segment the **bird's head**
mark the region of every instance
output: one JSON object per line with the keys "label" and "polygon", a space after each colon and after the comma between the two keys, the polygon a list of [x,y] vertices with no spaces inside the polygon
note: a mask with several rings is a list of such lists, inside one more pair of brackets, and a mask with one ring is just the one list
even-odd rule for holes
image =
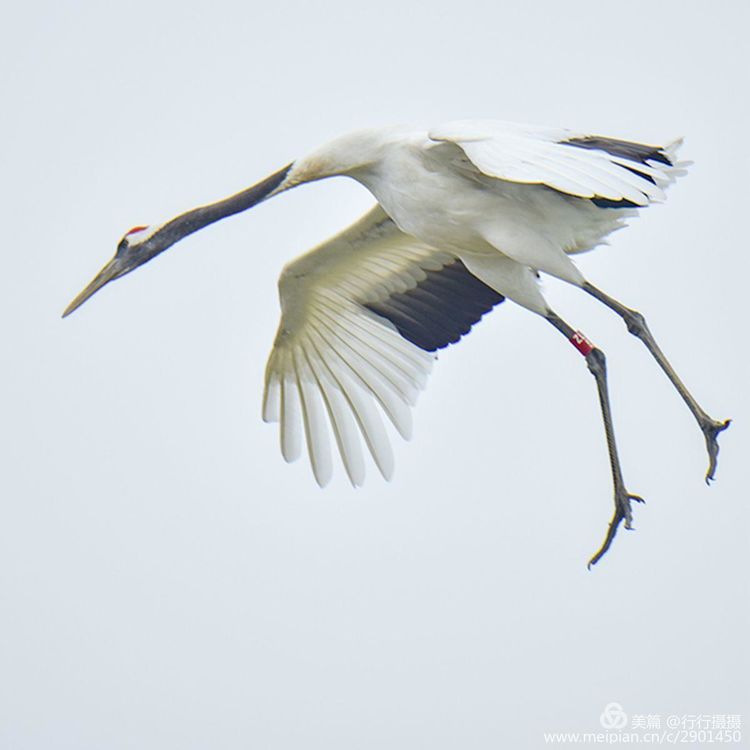
{"label": "bird's head", "polygon": [[245,210],[290,187],[285,180],[291,168],[290,164],[249,188],[216,203],[197,207],[178,216],[165,223],[151,226],[137,226],[128,231],[118,243],[116,254],[77,297],[70,304],[63,313],[63,317],[68,316],[108,283],[129,273],[158,255],[185,237],[218,220]]}
{"label": "bird's head", "polygon": [[63,317],[67,317],[98,291],[111,281],[117,279],[134,270],[171,246],[176,239],[169,241],[168,235],[163,232],[164,226],[137,226],[130,229],[119,242],[114,257],[107,263],[84,289],[70,304],[63,313]]}

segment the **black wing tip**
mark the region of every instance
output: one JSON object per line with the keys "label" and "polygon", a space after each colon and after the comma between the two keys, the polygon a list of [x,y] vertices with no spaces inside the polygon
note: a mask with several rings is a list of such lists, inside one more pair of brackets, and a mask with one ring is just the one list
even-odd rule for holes
{"label": "black wing tip", "polygon": [[645,164],[649,161],[655,161],[668,166],[674,166],[672,159],[662,146],[638,143],[600,136],[586,136],[562,141],[562,144],[580,148],[605,151],[611,155],[630,160],[638,163]]}
{"label": "black wing tip", "polygon": [[[599,136],[586,136],[562,141],[561,144],[580,148],[603,151],[611,155],[648,166],[648,162],[656,162],[669,166],[674,166],[674,163],[664,147],[627,141]],[[621,209],[626,208],[643,208],[637,204],[627,200],[612,200],[598,197],[590,199],[597,207]],[[620,166],[636,174],[641,178],[655,184],[655,180],[650,176],[626,165],[622,164]]]}
{"label": "black wing tip", "polygon": [[391,322],[403,337],[425,351],[432,352],[457,342],[488,312],[505,298],[472,274],[460,260],[456,260],[438,271],[426,270],[426,278],[406,292],[393,294],[384,301],[363,304],[367,309]]}
{"label": "black wing tip", "polygon": [[626,199],[620,200],[614,200],[603,198],[590,198],[591,202],[598,207],[603,208],[612,208],[616,209],[631,208],[642,208],[644,207]]}

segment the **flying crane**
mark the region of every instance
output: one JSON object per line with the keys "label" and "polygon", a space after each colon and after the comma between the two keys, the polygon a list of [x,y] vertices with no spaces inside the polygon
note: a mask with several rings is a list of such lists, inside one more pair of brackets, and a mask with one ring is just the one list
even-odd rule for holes
{"label": "flying crane", "polygon": [[339,137],[234,196],[189,211],[159,225],[134,227],[119,242],[116,254],[63,313],[69,315],[106,284],[134,270],[194,232],[296,186],[329,177],[349,176],[368,188],[378,203],[356,223],[286,266],[279,281],[282,318],[266,370],[263,420],[280,423],[281,451],[287,462],[299,458],[305,441],[315,479],[323,487],[333,472],[331,436],[353,485],[362,485],[365,473],[363,441],[386,480],[393,474],[393,456],[380,414],[381,410],[405,439],[411,435],[411,409],[427,378],[437,350],[461,339],[483,315],[507,298],[544,318],[580,352],[596,382],[611,464],[615,510],[603,543],[589,563],[595,564],[610,546],[620,524],[632,528],[631,501],[643,501],[626,489],[618,456],[603,352],[550,308],[539,289],[539,273],[549,274],[582,289],[614,311],[644,344],[692,412],[704,436],[708,454],[707,482],[714,478],[718,453],[717,435],[730,424],[710,418],[686,388],[653,338],[644,318],[586,280],[569,256],[594,248],[646,205],[664,200],[664,189],[685,170],[686,163],[675,160],[680,140],[661,147],[559,129],[483,120],[464,120],[427,130],[400,126],[361,130]]}

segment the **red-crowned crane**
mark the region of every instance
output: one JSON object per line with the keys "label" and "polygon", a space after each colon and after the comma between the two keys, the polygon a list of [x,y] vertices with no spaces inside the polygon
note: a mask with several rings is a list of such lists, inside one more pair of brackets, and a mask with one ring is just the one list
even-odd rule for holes
{"label": "red-crowned crane", "polygon": [[279,280],[282,319],[267,367],[263,419],[280,423],[282,453],[287,462],[297,459],[306,440],[314,477],[323,486],[332,476],[331,432],[351,483],[361,485],[365,471],[362,438],[383,476],[390,478],[394,461],[376,403],[405,438],[411,431],[411,407],[424,384],[436,350],[458,340],[488,311],[507,298],[543,317],[570,341],[583,356],[596,381],[612,471],[615,510],[602,546],[589,562],[595,564],[608,549],[621,521],[631,527],[631,500],[642,500],[626,490],[616,447],[603,352],[549,308],[539,288],[538,273],[549,274],[583,289],[622,317],[630,331],[643,342],[691,410],[705,438],[709,459],[706,481],[714,477],[718,451],[717,434],[730,424],[711,419],[687,390],[655,342],[642,315],[615,300],[586,280],[569,256],[593,248],[641,208],[664,199],[664,190],[685,168],[676,159],[679,140],[662,147],[551,128],[469,119],[426,130],[402,126],[362,130],[339,137],[236,195],[189,211],[157,226],[133,228],[120,242],[115,256],[65,311],[65,317],[111,280],[120,278],[196,231],[298,185],[338,175],[352,177],[372,192],[378,203],[356,223],[285,267]]}

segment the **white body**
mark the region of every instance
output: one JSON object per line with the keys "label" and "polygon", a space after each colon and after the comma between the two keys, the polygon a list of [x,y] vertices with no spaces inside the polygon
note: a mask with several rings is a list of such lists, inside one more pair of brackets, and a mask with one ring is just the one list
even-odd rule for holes
{"label": "white body", "polygon": [[583,284],[583,277],[567,255],[591,249],[635,212],[631,209],[604,209],[583,198],[625,199],[639,207],[664,198],[662,187],[669,183],[679,170],[659,164],[637,165],[596,151],[560,146],[560,140],[581,137],[569,131],[486,121],[469,121],[447,125],[430,131],[399,127],[362,131],[336,139],[296,164],[290,180],[319,171],[320,175],[347,174],[366,186],[401,230],[433,246],[451,251],[487,284],[514,301],[538,313],[547,313],[534,271],[542,271],[577,285]]}

